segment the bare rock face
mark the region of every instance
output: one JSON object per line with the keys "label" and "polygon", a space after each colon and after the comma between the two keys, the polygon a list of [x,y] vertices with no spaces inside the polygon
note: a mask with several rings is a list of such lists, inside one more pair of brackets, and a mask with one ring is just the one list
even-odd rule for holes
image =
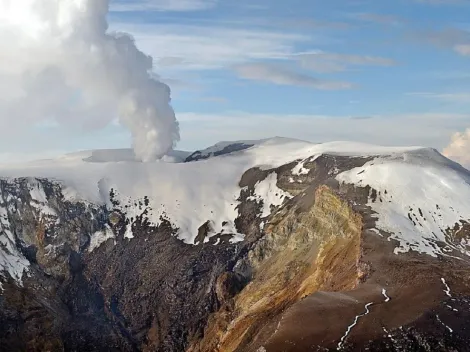
{"label": "bare rock face", "polygon": [[215,289],[218,301],[221,303],[223,303],[237,295],[240,291],[244,288],[246,279],[241,275],[237,273],[230,272],[226,272],[221,275],[217,280]]}
{"label": "bare rock face", "polygon": [[[354,288],[358,282],[357,265],[360,254],[361,219],[351,209],[332,193],[327,186],[321,186],[315,193],[315,200],[309,212],[298,215],[295,207],[281,211],[268,226],[265,237],[255,244],[246,258],[255,272],[254,278],[242,292],[234,298],[232,312],[229,323],[230,327],[217,341],[208,342],[208,334],[198,347],[199,351],[207,351],[216,346],[223,351],[249,350],[259,346],[264,334],[268,333],[270,329],[268,322],[274,326],[285,309],[318,290],[346,290]],[[225,310],[230,308],[228,304]]]}
{"label": "bare rock face", "polygon": [[189,162],[207,159],[214,156],[219,156],[232,153],[237,151],[241,151],[249,148],[254,145],[249,143],[243,142],[238,143],[230,143],[226,145],[222,146],[218,148],[214,148],[214,150],[198,151],[194,152],[185,159],[185,162]]}
{"label": "bare rock face", "polygon": [[[159,226],[151,226],[144,216],[134,219],[132,240],[124,235],[128,221],[111,195],[112,206],[99,206],[67,198],[59,182],[40,179],[0,180],[1,254],[26,258],[0,275],[0,351],[225,351],[252,352],[274,351],[468,351],[470,344],[469,322],[470,286],[469,259],[463,254],[434,257],[414,252],[394,254],[395,243],[388,234],[376,229],[376,217],[368,202],[374,189],[341,183],[334,179],[340,172],[364,165],[371,159],[324,155],[303,163],[303,171],[293,179],[291,171],[298,163],[288,164],[272,170],[250,169],[241,177],[237,229],[246,236],[244,242],[232,243],[224,233],[207,239],[208,228],[201,226],[196,245],[188,245],[177,239],[170,222],[163,221]],[[290,195],[278,206],[272,205],[268,216],[262,216],[267,207],[255,195],[256,186],[272,174],[276,174],[279,191]],[[468,222],[449,229],[449,236],[458,241],[468,238]],[[21,280],[14,276],[20,270],[25,270]],[[376,201],[380,201],[380,195],[375,192]]]}

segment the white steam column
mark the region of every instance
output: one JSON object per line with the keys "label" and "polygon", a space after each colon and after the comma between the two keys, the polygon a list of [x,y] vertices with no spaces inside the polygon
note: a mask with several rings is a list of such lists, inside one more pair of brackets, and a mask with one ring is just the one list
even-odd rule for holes
{"label": "white steam column", "polygon": [[0,82],[0,114],[6,114],[14,121],[34,123],[52,120],[60,124],[75,124],[92,128],[102,128],[118,116],[121,124],[131,131],[136,157],[143,161],[151,161],[161,157],[171,150],[179,139],[179,128],[170,101],[170,88],[152,75],[153,60],[137,48],[132,37],[124,33],[109,33],[106,16],[109,8],[109,0],[0,0]]}

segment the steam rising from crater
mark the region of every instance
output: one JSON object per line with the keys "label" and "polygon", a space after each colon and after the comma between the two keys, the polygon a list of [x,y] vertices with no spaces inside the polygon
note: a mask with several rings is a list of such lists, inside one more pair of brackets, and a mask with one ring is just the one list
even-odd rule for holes
{"label": "steam rising from crater", "polygon": [[145,162],[161,157],[170,150],[179,139],[179,128],[170,101],[170,89],[152,74],[153,60],[138,49],[130,35],[123,33],[108,33],[107,14],[110,0],[0,0],[0,122],[36,124],[53,121],[61,125],[68,124],[86,126],[90,128],[103,128],[117,116],[121,124],[131,131],[136,157]]}

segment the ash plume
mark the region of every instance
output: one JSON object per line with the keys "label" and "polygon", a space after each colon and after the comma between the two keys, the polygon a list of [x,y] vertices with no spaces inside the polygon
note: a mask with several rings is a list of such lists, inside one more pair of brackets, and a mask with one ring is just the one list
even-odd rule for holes
{"label": "ash plume", "polygon": [[51,121],[60,125],[77,125],[92,128],[102,128],[118,117],[121,124],[131,132],[136,157],[143,161],[150,161],[161,157],[171,149],[179,139],[179,128],[170,101],[170,89],[152,73],[153,60],[138,49],[132,37],[125,33],[112,33],[108,31],[107,17],[110,0],[0,0],[0,121],[11,125],[38,124]]}

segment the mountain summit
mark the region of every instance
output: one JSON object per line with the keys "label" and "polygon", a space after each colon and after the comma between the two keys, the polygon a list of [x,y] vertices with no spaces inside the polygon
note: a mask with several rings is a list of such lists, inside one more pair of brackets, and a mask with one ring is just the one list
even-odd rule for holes
{"label": "mountain summit", "polygon": [[224,142],[194,153],[174,152],[156,162],[138,163],[130,150],[89,151],[67,155],[58,159],[0,166],[0,346],[10,351],[275,351],[464,351],[468,350],[470,286],[470,171],[440,155],[436,150],[419,147],[383,147],[347,142],[317,144],[282,138],[255,141]]}

